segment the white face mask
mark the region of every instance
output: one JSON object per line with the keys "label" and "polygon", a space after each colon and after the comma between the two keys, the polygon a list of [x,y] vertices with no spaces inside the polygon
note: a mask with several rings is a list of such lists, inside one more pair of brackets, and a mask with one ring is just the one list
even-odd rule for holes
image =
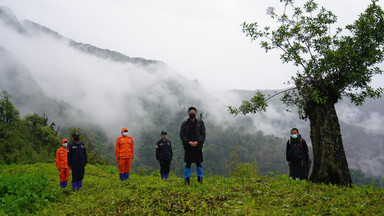
{"label": "white face mask", "polygon": [[67,147],[67,143],[63,143],[62,145],[63,147]]}
{"label": "white face mask", "polygon": [[123,134],[122,132],[123,136],[128,136],[128,132],[123,132]]}

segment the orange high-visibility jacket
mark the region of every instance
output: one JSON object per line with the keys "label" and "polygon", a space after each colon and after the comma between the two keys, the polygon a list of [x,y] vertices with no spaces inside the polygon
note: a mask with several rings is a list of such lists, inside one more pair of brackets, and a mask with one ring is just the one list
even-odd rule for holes
{"label": "orange high-visibility jacket", "polygon": [[56,164],[57,168],[69,168],[68,166],[67,153],[67,149],[64,149],[64,147],[62,147],[58,149],[56,153]]}
{"label": "orange high-visibility jacket", "polygon": [[116,160],[119,161],[119,159],[125,158],[129,158],[130,159],[134,157],[134,143],[132,137],[128,136],[120,136],[116,141]]}

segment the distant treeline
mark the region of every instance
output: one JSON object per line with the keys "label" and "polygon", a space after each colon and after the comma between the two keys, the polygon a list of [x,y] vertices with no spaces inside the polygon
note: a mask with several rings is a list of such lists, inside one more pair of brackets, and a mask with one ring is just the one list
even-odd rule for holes
{"label": "distant treeline", "polygon": [[[11,101],[11,96],[5,91],[0,92],[0,164],[29,164],[39,162],[54,162],[56,151],[61,145],[60,141],[62,137],[58,137],[58,133],[59,127],[56,128],[55,122],[48,124],[48,117],[44,115],[30,114],[20,118],[18,110],[13,105]],[[90,163],[98,163],[105,164],[108,162],[100,156],[92,145],[88,145],[88,152],[90,160]],[[71,133],[78,130],[74,128],[72,128],[67,131]]]}

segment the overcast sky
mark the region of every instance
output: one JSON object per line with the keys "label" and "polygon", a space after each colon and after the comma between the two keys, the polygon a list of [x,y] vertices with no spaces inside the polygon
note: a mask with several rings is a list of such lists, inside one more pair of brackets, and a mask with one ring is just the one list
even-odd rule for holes
{"label": "overcast sky", "polygon": [[[281,11],[281,4],[279,0],[196,0],[192,1],[174,0],[39,0],[0,0],[0,6],[10,7],[19,19],[27,19],[48,27],[66,37],[79,42],[91,44],[98,47],[117,51],[129,56],[163,61],[173,69],[190,79],[195,79],[208,89],[214,90],[231,89],[266,89],[287,88],[284,84],[296,71],[294,66],[281,64],[278,51],[266,53],[255,43],[251,43],[250,39],[245,37],[240,25],[245,21],[249,22],[258,21],[261,26],[272,24],[266,13],[266,8],[272,6]],[[363,12],[371,0],[317,0],[319,4],[334,12],[339,18],[339,25],[344,26],[357,18],[359,13]],[[374,81],[374,87],[383,86],[384,78],[382,76]],[[297,3],[303,4],[302,0]],[[383,0],[379,3],[384,4]]]}

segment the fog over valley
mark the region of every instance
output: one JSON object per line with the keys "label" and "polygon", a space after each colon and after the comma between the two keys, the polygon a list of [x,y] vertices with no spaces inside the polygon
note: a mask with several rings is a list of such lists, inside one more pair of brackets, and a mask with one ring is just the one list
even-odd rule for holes
{"label": "fog over valley", "polygon": [[[177,131],[183,119],[187,118],[187,108],[194,105],[202,115],[207,127],[207,148],[219,148],[217,141],[210,143],[210,136],[213,137],[216,130],[230,130],[253,134],[272,135],[281,139],[276,145],[281,149],[282,164],[285,160],[285,143],[292,127],[297,127],[310,146],[309,121],[300,120],[295,109],[282,104],[277,97],[273,98],[267,112],[244,116],[234,116],[228,113],[228,105],[239,106],[242,100],[251,98],[255,91],[237,90],[208,90],[201,85],[198,80],[190,80],[168,66],[166,62],[145,58],[145,56],[129,57],[129,53],[120,53],[104,48],[100,48],[63,37],[60,33],[32,21],[18,19],[10,8],[0,7],[0,90],[6,90],[12,97],[12,101],[21,112],[21,116],[32,113],[44,114],[64,131],[71,127],[83,128],[91,124],[101,129],[109,139],[105,146],[112,146],[122,127],[127,127],[132,137],[143,137],[136,143],[138,148],[142,145],[153,145],[159,134],[155,134],[153,143],[144,143],[146,131],[170,130],[163,127],[170,124],[175,127],[170,132],[174,145],[181,145]],[[370,175],[380,176],[384,171],[384,118],[384,99],[375,100],[369,99],[363,107],[356,107],[347,100],[340,101],[337,107],[347,157],[350,168],[359,169]],[[269,89],[264,92],[271,95],[278,90]],[[209,125],[215,125],[215,129],[210,129]]]}

